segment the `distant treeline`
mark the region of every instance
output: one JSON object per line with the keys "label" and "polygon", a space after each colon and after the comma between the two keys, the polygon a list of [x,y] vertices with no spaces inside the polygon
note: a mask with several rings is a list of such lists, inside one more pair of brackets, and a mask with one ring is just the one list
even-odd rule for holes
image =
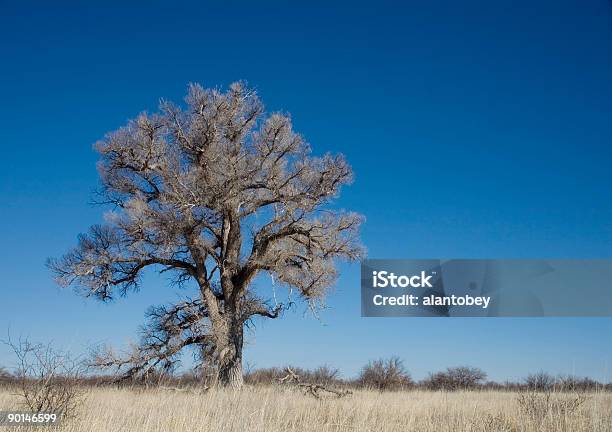
{"label": "distant treeline", "polygon": [[[580,377],[568,375],[562,376],[555,376],[542,372],[532,373],[519,382],[508,382],[500,383],[486,380],[487,374],[479,368],[466,366],[450,367],[442,371],[431,373],[424,380],[414,381],[399,357],[371,361],[363,367],[357,377],[352,379],[343,379],[339,369],[323,366],[313,369],[305,369],[297,367],[290,368],[305,381],[325,385],[331,385],[381,390],[425,389],[430,390],[443,390],[447,391],[481,389],[510,390],[557,391],[581,391],[612,390],[612,383],[601,383],[587,377]],[[271,368],[259,369],[248,372],[245,376],[245,382],[255,385],[276,383],[287,374],[286,367],[275,367]]]}
{"label": "distant treeline", "polygon": [[[328,366],[322,366],[312,369],[290,366],[265,368],[249,370],[244,375],[245,383],[252,385],[268,385],[277,384],[288,375],[288,370],[300,377],[302,382],[345,388],[368,389],[383,391],[392,391],[416,389],[454,391],[459,390],[497,390],[522,391],[526,390],[539,391],[612,391],[612,383],[601,383],[590,378],[567,375],[555,376],[542,371],[531,374],[516,382],[509,381],[501,383],[487,380],[487,375],[481,368],[466,366],[450,367],[442,371],[431,373],[424,380],[414,381],[399,357],[372,360],[362,368],[356,378],[343,378],[339,369]],[[178,373],[151,373],[145,377],[117,380],[115,376],[103,375],[89,375],[81,377],[79,381],[84,385],[98,386],[109,385],[136,386],[158,386],[189,387],[201,385],[212,385],[213,371],[197,370],[192,372]],[[0,385],[10,385],[18,379],[0,366]]]}

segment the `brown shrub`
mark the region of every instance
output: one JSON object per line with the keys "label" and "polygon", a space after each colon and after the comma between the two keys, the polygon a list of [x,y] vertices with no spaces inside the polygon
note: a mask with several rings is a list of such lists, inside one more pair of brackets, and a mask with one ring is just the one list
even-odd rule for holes
{"label": "brown shrub", "polygon": [[412,386],[413,382],[409,374],[405,368],[402,360],[398,357],[394,356],[387,359],[381,359],[370,361],[367,365],[363,367],[357,380],[357,384],[362,387],[376,389],[381,391],[392,390],[400,390]]}
{"label": "brown shrub", "polygon": [[21,338],[17,341],[12,340],[3,342],[12,349],[17,359],[17,365],[12,377],[13,382],[24,406],[30,411],[36,413],[56,413],[65,416],[73,416],[82,400],[84,392],[80,384],[80,380],[83,374],[83,363],[71,358],[69,354],[54,349],[51,345],[35,344]]}
{"label": "brown shrub", "polygon": [[448,368],[444,371],[431,374],[422,384],[427,388],[433,390],[443,390],[450,391],[472,389],[479,387],[486,378],[487,374],[479,368],[463,366],[459,367]]}

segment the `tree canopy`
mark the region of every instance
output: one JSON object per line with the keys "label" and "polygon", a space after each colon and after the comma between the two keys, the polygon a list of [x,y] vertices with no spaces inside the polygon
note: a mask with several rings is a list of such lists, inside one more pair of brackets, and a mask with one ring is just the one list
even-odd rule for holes
{"label": "tree canopy", "polygon": [[127,374],[141,373],[160,367],[171,368],[183,347],[195,345],[219,367],[221,380],[240,385],[241,378],[233,377],[241,366],[244,324],[254,316],[276,318],[288,304],[279,303],[272,292],[252,289],[252,281],[259,273],[266,273],[315,307],[320,305],[337,278],[336,259],[357,260],[364,254],[357,235],[362,217],[356,213],[334,210],[331,205],[341,188],[352,181],[352,170],[342,155],[313,156],[303,137],[293,131],[290,117],[280,113],[266,114],[257,94],[242,83],[233,83],[226,92],[190,84],[185,107],[162,101],[158,114],[143,113],[120,129],[110,133],[94,146],[101,156],[98,166],[102,186],[98,196],[98,202],[113,205],[105,224],[91,227],[88,233],[80,235],[77,246],[61,258],[48,261],[59,285],[74,287],[84,296],[106,301],[139,289],[144,269],[152,267],[172,275],[172,282],[182,285],[194,280],[199,291],[175,304],[153,307],[139,347],[127,358],[119,359],[109,356],[101,364],[128,366]]}

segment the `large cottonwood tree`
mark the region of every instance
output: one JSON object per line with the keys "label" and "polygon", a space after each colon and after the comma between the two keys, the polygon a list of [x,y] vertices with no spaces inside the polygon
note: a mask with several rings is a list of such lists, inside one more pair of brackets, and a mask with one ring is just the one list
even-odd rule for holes
{"label": "large cottonwood tree", "polygon": [[[127,356],[104,355],[98,358],[100,365],[120,367],[126,376],[150,373],[155,370],[172,368],[184,347],[195,347],[206,363],[215,365],[220,385],[238,387],[242,385],[242,357],[245,326],[255,317],[278,318],[289,303],[280,301],[273,289],[283,286],[314,306],[319,305],[336,279],[336,261],[340,258],[355,260],[363,254],[357,235],[362,217],[353,213],[333,210],[329,204],[343,186],[351,181],[352,171],[342,155],[311,156],[309,147],[301,136],[293,132],[290,117],[279,113],[266,115],[257,94],[241,83],[234,83],[226,92],[190,85],[184,108],[163,101],[157,114],[143,114],[95,144],[100,155],[101,201],[113,205],[105,224],[91,227],[88,233],[80,235],[77,246],[61,258],[48,260],[59,284],[74,287],[85,296],[107,301],[140,288],[142,272],[149,267],[172,276],[171,281],[193,291],[180,290],[185,299],[171,305],[151,307],[140,344]],[[268,287],[253,287],[254,278],[261,273],[269,273]]]}

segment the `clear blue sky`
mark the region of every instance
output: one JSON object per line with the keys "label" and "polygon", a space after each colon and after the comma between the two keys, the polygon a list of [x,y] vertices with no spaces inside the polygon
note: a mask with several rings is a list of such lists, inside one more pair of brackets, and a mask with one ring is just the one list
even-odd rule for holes
{"label": "clear blue sky", "polygon": [[[303,5],[224,2],[115,4],[104,2],[104,7],[48,6],[7,0],[0,1],[0,134],[2,169],[0,173],[0,333],[10,325],[12,331],[79,351],[91,343],[106,342],[121,345],[134,338],[147,306],[176,298],[164,285],[164,279],[151,276],[142,292],[108,305],[87,301],[54,285],[43,261],[66,251],[89,225],[100,222],[103,209],[87,204],[98,182],[92,143],[144,109],[154,110],[160,97],[180,101],[189,81],[217,87],[243,78],[256,88],[269,109],[288,111],[316,152],[343,152],[356,170],[356,182],[345,191],[337,205],[364,213],[367,218],[362,237],[371,258],[472,257],[487,258],[612,258],[612,3],[605,1],[431,1],[337,5],[333,2]],[[342,266],[343,274],[320,321],[304,315],[302,307],[282,321],[260,322],[247,347],[247,362],[256,368],[287,362],[311,367],[328,362],[352,376],[369,359],[398,353],[416,378],[446,366],[469,364],[484,368],[493,379],[516,378],[543,368],[553,373],[574,373],[612,381],[612,319],[368,319],[360,317],[358,265]],[[6,350],[0,347],[0,364],[11,362]]]}

